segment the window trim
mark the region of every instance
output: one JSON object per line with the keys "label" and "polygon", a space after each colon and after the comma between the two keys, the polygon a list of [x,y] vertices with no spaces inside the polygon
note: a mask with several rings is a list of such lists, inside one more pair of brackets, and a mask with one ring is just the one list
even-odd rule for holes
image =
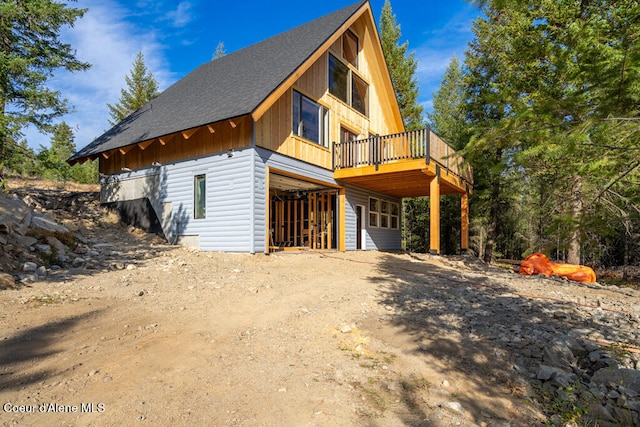
{"label": "window trim", "polygon": [[[306,140],[325,148],[329,148],[330,130],[330,126],[329,122],[330,118],[329,109],[297,89],[292,89],[292,121],[292,132],[295,136]],[[313,104],[318,107],[318,130],[317,141],[308,138],[300,134],[305,132],[300,132],[300,125],[303,124],[302,115],[302,104],[305,100]],[[296,124],[296,93],[300,98],[300,105],[297,106],[300,115],[300,119]]]}
{"label": "window trim", "polygon": [[[194,176],[194,197],[193,201],[194,205],[193,210],[193,215],[195,220],[206,219],[207,204],[206,201],[206,174],[199,174]],[[202,191],[203,194],[200,194],[198,182],[202,181],[204,185]],[[202,204],[202,209],[199,208],[199,204]]]}

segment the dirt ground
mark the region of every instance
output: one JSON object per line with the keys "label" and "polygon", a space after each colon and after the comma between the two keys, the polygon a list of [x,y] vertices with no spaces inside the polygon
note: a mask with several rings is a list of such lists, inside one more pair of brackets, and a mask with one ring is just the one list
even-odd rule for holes
{"label": "dirt ground", "polygon": [[[619,309],[636,303],[628,295],[603,288],[521,276],[483,264],[469,257],[442,257],[380,252],[312,252],[263,255],[213,253],[166,245],[156,237],[119,226],[93,229],[91,241],[112,267],[50,271],[43,280],[0,294],[0,425],[51,426],[161,425],[322,426],[345,425],[388,426],[523,426],[544,424],[545,418],[535,398],[512,367],[509,356],[479,332],[464,328],[465,318],[448,309],[448,304],[458,304],[456,289],[471,293],[484,307],[488,297],[497,302],[504,295],[545,305],[542,295],[574,301],[595,301]],[[430,311],[406,309],[429,302]],[[496,323],[514,321],[497,317]],[[470,312],[479,309],[470,303]]]}

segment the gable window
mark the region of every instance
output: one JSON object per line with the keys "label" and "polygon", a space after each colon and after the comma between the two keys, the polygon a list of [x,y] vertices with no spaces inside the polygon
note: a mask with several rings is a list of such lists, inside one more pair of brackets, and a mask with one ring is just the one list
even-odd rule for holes
{"label": "gable window", "polygon": [[355,34],[351,31],[346,31],[342,37],[343,53],[343,58],[352,65],[356,68],[358,68],[358,50],[359,52],[358,40]]}
{"label": "gable window", "polygon": [[367,115],[368,108],[367,104],[368,100],[368,86],[366,82],[359,77],[354,74],[353,76],[351,106],[356,110],[362,114]]}
{"label": "gable window", "polygon": [[198,175],[194,177],[194,219],[202,219],[206,217],[206,175]]}
{"label": "gable window", "polygon": [[334,56],[329,54],[329,92],[345,103],[348,103],[348,83],[349,71],[348,67]]}
{"label": "gable window", "polygon": [[333,95],[356,110],[364,115],[368,115],[368,84],[343,62],[332,54],[329,54],[328,91]]}
{"label": "gable window", "polygon": [[323,146],[328,147],[329,133],[329,114],[327,109],[315,102],[309,98],[294,90],[293,93],[293,132],[294,134]]}

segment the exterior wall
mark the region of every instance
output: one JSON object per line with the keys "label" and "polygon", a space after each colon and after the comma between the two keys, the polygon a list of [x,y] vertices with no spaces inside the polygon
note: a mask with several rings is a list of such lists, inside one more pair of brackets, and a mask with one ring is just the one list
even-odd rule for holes
{"label": "exterior wall", "polygon": [[[236,252],[253,252],[254,243],[251,238],[255,226],[259,221],[254,220],[254,190],[256,183],[253,179],[253,149],[234,151],[232,158],[225,153],[209,156],[111,176],[103,180],[101,202],[106,203],[117,201],[121,202],[148,198],[162,222],[165,235],[170,242],[197,246],[204,250],[214,250]],[[194,179],[196,175],[206,175],[206,216],[202,219],[194,219]]]}
{"label": "exterior wall", "polygon": [[[334,180],[332,172],[268,150],[248,148],[234,152],[232,158],[225,153],[110,176],[103,180],[101,199],[103,203],[121,202],[148,199],[161,223],[165,235],[170,242],[180,243],[206,250],[237,252],[262,252],[266,251],[267,223],[267,167],[338,187],[339,183]],[[345,222],[346,250],[356,250],[356,205],[365,207],[363,225],[366,229],[364,247],[368,250],[382,249],[389,250],[401,248],[401,230],[368,227],[369,196],[400,203],[399,200],[352,186],[346,186]],[[206,175],[206,218],[194,220],[194,179],[196,175]],[[342,221],[338,218],[337,228],[342,225]]]}
{"label": "exterior wall", "polygon": [[345,250],[356,250],[357,240],[356,207],[359,205],[364,207],[362,222],[365,232],[365,236],[363,240],[363,247],[367,250],[400,250],[402,246],[401,229],[395,229],[374,227],[370,227],[368,219],[369,213],[369,198],[372,197],[392,202],[401,203],[401,200],[352,186],[346,186],[346,198],[347,202],[345,216]]}

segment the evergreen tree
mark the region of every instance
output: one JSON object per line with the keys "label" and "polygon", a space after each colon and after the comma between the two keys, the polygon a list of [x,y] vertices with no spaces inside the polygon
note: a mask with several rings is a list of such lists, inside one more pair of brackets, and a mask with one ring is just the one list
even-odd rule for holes
{"label": "evergreen tree", "polygon": [[423,108],[418,102],[418,88],[415,74],[417,67],[417,62],[415,58],[415,53],[408,54],[408,40],[400,45],[401,30],[392,11],[390,0],[385,0],[379,23],[381,44],[403,120],[406,130],[413,130],[423,128]]}
{"label": "evergreen tree", "polygon": [[37,156],[38,164],[40,171],[40,175],[44,178],[59,181],[68,181],[71,177],[71,167],[66,163],[66,159],[72,156],[76,150],[73,131],[65,122],[55,125],[49,148],[41,146],[41,149]]}
{"label": "evergreen tree", "polygon": [[[633,214],[640,206],[637,186],[632,185],[640,167],[637,146],[637,128],[640,107],[640,52],[638,38],[640,31],[640,4],[631,0],[588,2],[574,2],[569,0],[508,2],[488,0],[474,2],[482,7],[485,16],[474,23],[475,38],[467,54],[467,65],[469,72],[470,116],[475,118],[475,137],[467,152],[475,157],[476,182],[484,177],[487,182],[486,199],[497,204],[498,212],[509,212],[498,203],[513,200],[503,195],[522,197],[540,207],[528,214],[538,222],[528,221],[526,233],[537,235],[531,239],[531,250],[544,250],[573,263],[586,259],[582,248],[598,246],[615,227],[602,227],[603,211],[614,214],[620,228],[633,227]],[[594,251],[587,254],[592,260],[596,255]]]}
{"label": "evergreen tree", "polygon": [[36,155],[32,148],[28,147],[27,140],[23,140],[18,143],[11,143],[7,145],[5,165],[6,170],[11,173],[26,176],[32,176],[37,174]]}
{"label": "evergreen tree", "polygon": [[226,55],[226,52],[224,44],[221,40],[216,47],[216,49],[213,55],[212,60],[220,58]]}
{"label": "evergreen tree", "polygon": [[158,95],[158,85],[152,73],[147,70],[142,52],[139,52],[134,62],[130,75],[125,76],[127,87],[121,89],[121,95],[119,100],[115,105],[107,104],[112,119],[108,121],[112,126],[118,123]]}
{"label": "evergreen tree", "polygon": [[20,138],[22,129],[30,123],[43,132],[48,132],[53,119],[68,112],[67,100],[63,98],[60,93],[47,87],[47,83],[57,69],[72,71],[86,70],[90,65],[77,59],[73,48],[59,39],[59,33],[64,26],[73,26],[76,20],[84,15],[86,9],[69,8],[66,3],[49,0],[27,0],[23,1],[4,1],[0,3],[0,181],[8,147]]}
{"label": "evergreen tree", "polygon": [[469,131],[466,119],[466,95],[464,81],[464,75],[461,63],[455,55],[451,60],[446,70],[437,92],[433,94],[433,107],[432,112],[427,112],[427,118],[432,130],[442,138],[456,150],[461,150],[466,146],[469,136]]}

